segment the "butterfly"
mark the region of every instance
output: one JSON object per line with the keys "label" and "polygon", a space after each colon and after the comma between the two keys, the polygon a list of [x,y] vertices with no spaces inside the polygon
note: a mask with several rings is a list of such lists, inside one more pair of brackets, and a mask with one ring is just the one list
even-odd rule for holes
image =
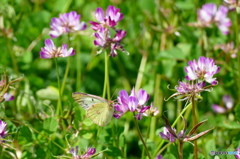
{"label": "butterfly", "polygon": [[73,99],[83,108],[86,110],[86,116],[94,123],[100,126],[104,126],[108,124],[110,122],[113,115],[114,110],[112,104],[114,103],[96,95],[82,93],[76,92],[75,91],[72,95]]}

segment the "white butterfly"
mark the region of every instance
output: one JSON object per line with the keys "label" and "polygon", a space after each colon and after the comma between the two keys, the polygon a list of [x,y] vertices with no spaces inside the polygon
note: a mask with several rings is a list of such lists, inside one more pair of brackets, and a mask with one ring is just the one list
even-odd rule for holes
{"label": "white butterfly", "polygon": [[108,124],[110,122],[113,115],[114,110],[112,104],[113,102],[107,100],[101,97],[94,95],[76,92],[72,94],[72,96],[77,103],[83,108],[86,110],[86,116],[94,123],[100,126],[104,126]]}

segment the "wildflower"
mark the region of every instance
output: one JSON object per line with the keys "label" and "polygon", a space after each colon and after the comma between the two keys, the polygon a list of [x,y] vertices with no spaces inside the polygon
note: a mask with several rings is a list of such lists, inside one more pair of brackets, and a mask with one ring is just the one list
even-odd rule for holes
{"label": "wildflower", "polygon": [[92,155],[94,155],[96,153],[96,149],[94,148],[88,148],[87,152],[86,153],[82,155],[78,155],[78,146],[76,146],[74,150],[74,148],[71,148],[69,152],[72,154],[73,158],[74,159],[90,159]]}
{"label": "wildflower", "polygon": [[119,21],[123,19],[123,15],[124,14],[120,13],[120,9],[116,8],[113,6],[109,6],[106,11],[106,15],[104,15],[104,12],[102,8],[97,8],[95,14],[95,16],[98,22],[94,22],[92,21],[88,22],[92,25],[92,29],[97,32],[95,32],[94,35],[96,39],[94,41],[94,45],[99,46],[101,49],[96,53],[101,53],[103,49],[107,50],[108,48],[110,51],[110,56],[115,57],[116,57],[117,53],[117,49],[128,54],[124,49],[121,44],[121,40],[126,36],[126,31],[122,30],[119,30],[115,29],[115,27]]}
{"label": "wildflower", "polygon": [[232,11],[236,9],[236,8],[240,6],[240,1],[238,1],[238,4],[236,0],[224,0],[225,4],[227,4],[228,7],[230,11]]}
{"label": "wildflower", "polygon": [[220,49],[224,52],[223,53],[227,54],[231,56],[231,58],[236,58],[237,57],[237,53],[239,49],[240,48],[234,48],[234,42],[228,42],[230,43],[216,45],[214,48],[216,49]]}
{"label": "wildflower", "polygon": [[9,101],[14,100],[14,96],[13,95],[9,93],[6,93],[3,95],[4,101]]}
{"label": "wildflower", "polygon": [[40,55],[40,57],[46,59],[44,58],[49,58],[66,57],[75,55],[75,50],[73,48],[67,49],[68,45],[67,44],[63,44],[62,46],[57,48],[54,44],[52,40],[50,39],[46,39],[45,42],[45,46],[41,48]]}
{"label": "wildflower", "polygon": [[240,147],[239,147],[236,149],[237,153],[235,156],[237,159],[240,159]]}
{"label": "wildflower", "polygon": [[91,21],[88,23],[92,24],[92,29],[96,31],[102,28],[106,28],[111,27],[111,28],[116,26],[118,22],[122,20],[123,19],[123,15],[124,14],[120,13],[120,9],[116,8],[113,6],[108,6],[107,11],[106,9],[106,13],[104,16],[104,12],[102,8],[97,8],[95,13],[95,17],[98,22],[95,22]]}
{"label": "wildflower", "polygon": [[137,93],[137,95],[134,89],[134,87],[131,91],[131,93],[129,96],[128,94],[125,90],[121,90],[119,93],[119,96],[117,97],[118,103],[114,105],[116,110],[119,113],[115,113],[114,116],[115,118],[119,118],[125,113],[128,111],[135,112],[135,111],[138,113],[135,117],[139,120],[141,119],[143,114],[146,110],[150,108],[150,106],[145,106],[145,104],[149,99],[149,94],[147,94],[145,90],[140,89]]}
{"label": "wildflower", "polygon": [[225,106],[226,107],[219,106],[221,105],[213,104],[212,107],[213,111],[217,113],[225,113],[229,111],[233,108],[234,102],[232,98],[228,95],[224,95],[222,99]]}
{"label": "wildflower", "polygon": [[0,121],[0,143],[5,141],[2,139],[5,138],[7,136],[7,132],[8,132],[6,129],[7,124],[1,120]]}
{"label": "wildflower", "polygon": [[213,59],[208,58],[204,57],[200,57],[197,62],[196,60],[190,61],[188,63],[189,66],[185,67],[185,71],[187,74],[186,79],[189,80],[196,80],[205,81],[212,84],[212,85],[216,85],[217,83],[217,82],[216,78],[212,78],[214,77],[212,76],[220,71],[220,67],[216,66]]}
{"label": "wildflower", "polygon": [[165,124],[164,131],[159,133],[160,137],[171,142],[175,142],[177,140],[181,141],[179,142],[184,142],[193,141],[201,137],[206,134],[210,131],[214,129],[209,129],[198,134],[194,134],[200,125],[201,125],[207,121],[208,120],[205,120],[197,124],[190,130],[188,134],[186,134],[186,130],[187,126],[185,119],[183,117],[184,121],[184,129],[179,132],[177,135],[176,130],[176,129],[171,127],[171,126],[167,118],[163,115],[165,122]]}
{"label": "wildflower", "polygon": [[226,35],[227,34],[229,33],[229,28],[231,25],[231,20],[227,17],[228,9],[227,7],[221,5],[218,9],[217,6],[215,4],[211,3],[206,3],[208,4],[204,4],[201,9],[198,10],[198,21],[199,22],[190,24],[190,25],[198,27],[210,27],[213,25],[211,24],[216,24],[221,32]]}
{"label": "wildflower", "polygon": [[145,116],[157,116],[159,113],[158,107],[154,107],[152,103],[150,104],[150,108],[146,110],[143,114]]}
{"label": "wildflower", "polygon": [[80,15],[76,13],[78,12],[72,11],[71,12],[62,14],[59,15],[59,18],[52,18],[50,25],[51,29],[50,33],[49,33],[52,38],[56,38],[65,33],[74,32],[84,30],[86,29],[86,24],[84,22],[80,22]]}
{"label": "wildflower", "polygon": [[159,155],[154,158],[156,159],[164,159],[162,155]]}

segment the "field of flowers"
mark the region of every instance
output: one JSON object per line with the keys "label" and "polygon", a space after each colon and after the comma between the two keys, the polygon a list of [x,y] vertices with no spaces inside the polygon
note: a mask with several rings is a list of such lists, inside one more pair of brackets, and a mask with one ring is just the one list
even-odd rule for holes
{"label": "field of flowers", "polygon": [[234,0],[132,0],[30,0],[0,0],[0,7],[0,159],[47,159],[62,158],[85,159],[93,158],[100,159],[196,159],[229,159],[240,158],[240,33],[240,0]]}

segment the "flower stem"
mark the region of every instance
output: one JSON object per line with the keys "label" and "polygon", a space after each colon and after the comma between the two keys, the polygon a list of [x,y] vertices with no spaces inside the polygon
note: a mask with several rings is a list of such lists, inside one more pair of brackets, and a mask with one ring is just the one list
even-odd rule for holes
{"label": "flower stem", "polygon": [[140,130],[139,126],[135,117],[134,118],[134,122],[137,129],[138,134],[146,151],[148,158],[151,159],[151,156],[149,152],[145,142],[141,133]]}
{"label": "flower stem", "polygon": [[[240,81],[240,53],[239,48],[237,53],[238,61],[238,80],[236,81]],[[239,15],[237,14],[239,14],[236,10],[235,13],[236,16],[235,23],[236,26],[235,27],[236,31],[234,32],[239,33],[239,28],[238,24],[239,18],[238,19]],[[234,45],[238,47],[239,45],[239,34],[236,34],[235,41],[236,39],[236,45]],[[238,93],[238,103],[240,103],[240,90]],[[238,91],[240,88],[240,82],[238,82]],[[238,3],[239,3],[239,1],[235,2]]]}
{"label": "flower stem", "polygon": [[143,73],[146,65],[147,59],[147,52],[143,52],[143,54],[140,65],[138,73],[137,80],[135,85],[135,89],[137,92],[140,88],[142,81],[143,77]]}
{"label": "flower stem", "polygon": [[[195,104],[194,95],[193,95],[191,103],[192,103],[192,108],[193,122],[193,128],[197,123],[196,112],[196,108]],[[194,159],[198,159],[198,151],[197,144],[197,140],[194,140]]]}
{"label": "flower stem", "polygon": [[105,98],[106,96],[107,93],[107,99],[110,100],[110,89],[109,78],[108,63],[109,56],[108,55],[106,50],[105,53],[105,67],[104,82],[103,94],[102,97]]}
{"label": "flower stem", "polygon": [[179,153],[178,151],[179,155],[179,159],[183,159],[183,142],[181,141],[179,141]]}
{"label": "flower stem", "polygon": [[17,73],[19,72],[19,70],[17,62],[16,57],[12,49],[13,47],[12,46],[11,39],[6,38],[7,44],[7,48],[11,58],[13,66],[14,72]]}
{"label": "flower stem", "polygon": [[62,101],[61,89],[60,74],[59,73],[58,62],[57,58],[54,58],[54,61],[56,66],[56,70],[58,82],[58,85],[59,95],[57,107],[56,114],[58,117],[62,111],[62,105],[61,101]]}
{"label": "flower stem", "polygon": [[[64,76],[61,87],[61,94],[63,94],[65,87],[66,82],[68,75],[70,67],[71,59],[71,57],[68,57],[67,64],[65,71]],[[70,48],[70,34],[68,34],[68,44]]]}

